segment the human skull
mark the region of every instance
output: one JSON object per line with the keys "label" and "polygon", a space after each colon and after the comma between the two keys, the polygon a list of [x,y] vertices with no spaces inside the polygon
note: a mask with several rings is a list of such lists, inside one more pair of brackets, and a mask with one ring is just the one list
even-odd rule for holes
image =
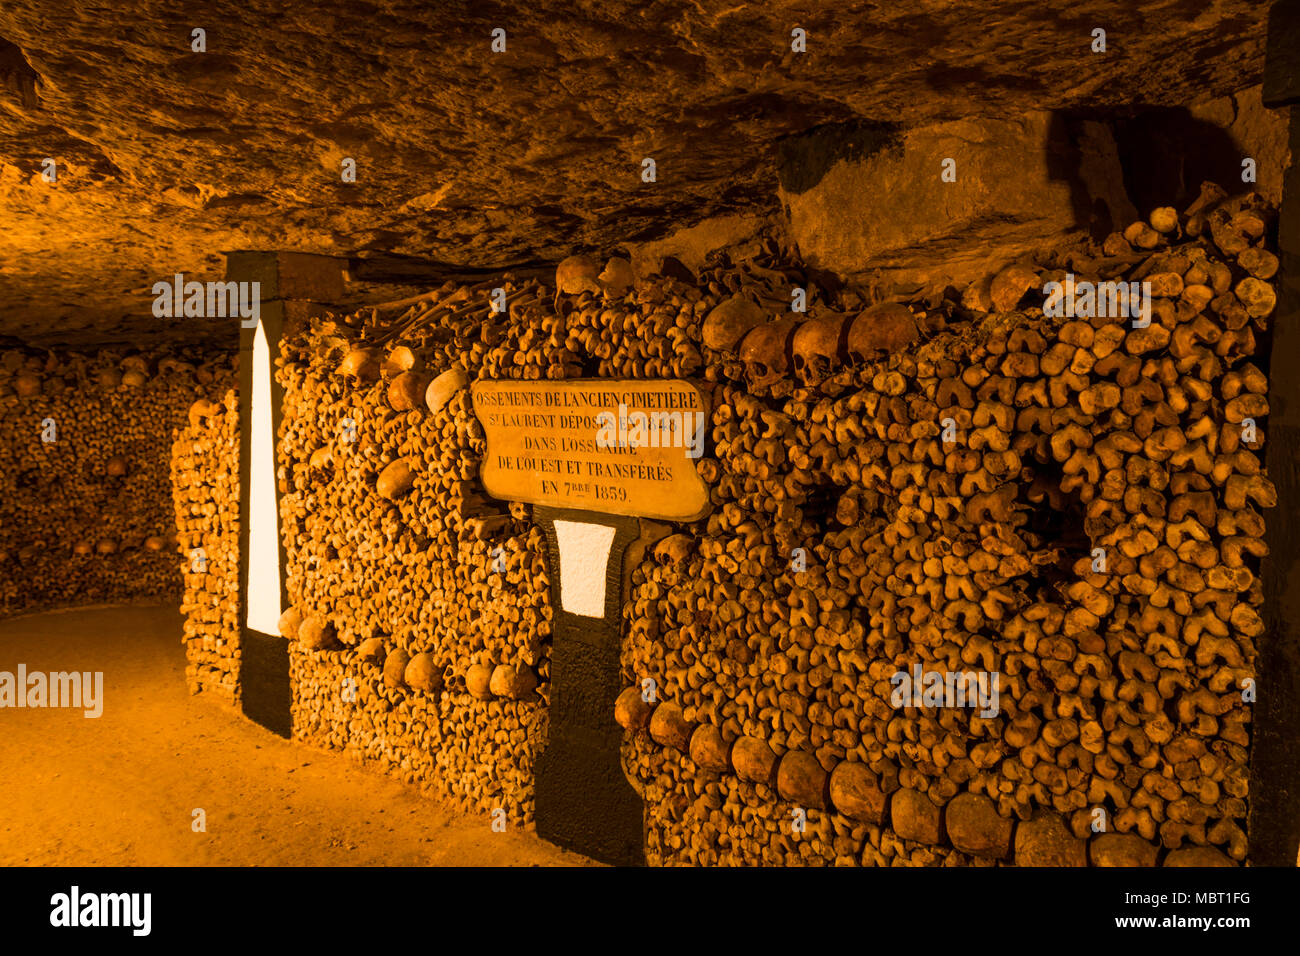
{"label": "human skull", "polygon": [[382,366],[382,371],[386,376],[393,377],[414,369],[418,361],[414,351],[409,347],[402,344],[392,349],[384,360]]}
{"label": "human skull", "polygon": [[999,313],[1007,313],[1015,310],[1020,301],[1028,290],[1038,283],[1038,271],[1024,264],[1014,263],[1001,270],[992,280],[990,286],[990,294],[993,310]]}
{"label": "human skull", "polygon": [[458,366],[454,366],[433,379],[428,385],[425,391],[425,401],[431,413],[436,415],[461,390],[468,386],[469,381],[467,372]]}
{"label": "human skull", "polygon": [[865,310],[852,320],[847,337],[847,350],[850,360],[856,364],[862,363],[873,357],[877,351],[898,351],[909,345],[919,337],[919,331],[914,316],[908,308],[898,303],[881,303]]}
{"label": "human skull", "polygon": [[844,334],[848,324],[847,315],[835,313],[812,319],[802,324],[795,333],[793,340],[793,362],[794,370],[805,384],[822,379],[840,366],[844,352]]}
{"label": "human skull", "polygon": [[583,255],[575,255],[566,258],[559,263],[556,272],[556,288],[558,294],[575,295],[585,291],[600,292],[601,286],[598,280],[601,273],[601,266],[591,257]]}
{"label": "human skull", "polygon": [[376,380],[381,373],[380,354],[379,349],[354,348],[344,357],[337,370],[339,375],[345,378],[357,380],[364,383]]}
{"label": "human skull", "polygon": [[752,388],[763,388],[774,384],[784,378],[790,369],[792,340],[798,323],[796,319],[786,318],[755,327],[745,336],[740,345],[739,356],[744,365],[746,378]]}
{"label": "human skull", "polygon": [[690,554],[692,547],[692,537],[685,534],[675,534],[664,539],[657,544],[654,549],[654,554],[657,561],[661,566],[679,566],[684,565]]}
{"label": "human skull", "polygon": [[603,271],[599,275],[598,280],[607,296],[615,298],[623,296],[634,285],[635,277],[631,264],[627,259],[620,257],[609,258]]}
{"label": "human skull", "polygon": [[708,347],[716,351],[730,351],[736,349],[746,334],[766,320],[767,314],[764,310],[745,295],[737,294],[721,303],[710,311],[702,326],[702,341]]}

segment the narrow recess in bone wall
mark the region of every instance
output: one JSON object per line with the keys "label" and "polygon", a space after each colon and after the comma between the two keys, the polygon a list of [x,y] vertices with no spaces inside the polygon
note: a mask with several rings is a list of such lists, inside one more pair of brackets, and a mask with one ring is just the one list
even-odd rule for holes
{"label": "narrow recess in bone wall", "polygon": [[252,380],[252,424],[250,474],[250,507],[249,562],[247,592],[247,624],[249,628],[268,634],[277,634],[280,614],[280,563],[275,487],[274,437],[272,427],[269,350],[263,326],[259,324],[254,338]]}
{"label": "narrow recess in bone wall", "polygon": [[606,596],[606,571],[615,530],[612,526],[556,520],[555,529],[560,556],[561,602],[564,610],[582,616],[600,618],[604,616]]}

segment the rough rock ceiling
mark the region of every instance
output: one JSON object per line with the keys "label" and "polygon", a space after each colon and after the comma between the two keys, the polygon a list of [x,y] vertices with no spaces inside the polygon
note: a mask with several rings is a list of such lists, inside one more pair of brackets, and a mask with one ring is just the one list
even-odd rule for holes
{"label": "rough rock ceiling", "polygon": [[[231,4],[145,0],[6,0],[0,8],[0,333],[36,342],[140,341],[142,347],[168,335],[203,340],[218,329],[151,318],[149,287],[177,272],[219,278],[223,249],[288,249],[354,256],[396,254],[476,267],[545,260],[662,236],[713,215],[775,204],[774,141],[817,124],[858,118],[912,122],[1060,107],[1184,104],[1260,82],[1267,8],[1260,0],[1085,0],[1064,4],[1002,0],[745,4],[640,0],[540,0],[534,4],[252,0]],[[808,30],[808,54],[789,52],[794,26]],[[1092,29],[1107,30],[1108,53],[1090,52]],[[490,53],[491,30],[507,29],[507,52]],[[641,159],[656,159],[658,182],[641,183]],[[356,184],[340,181],[343,157],[359,163]],[[194,27],[206,30],[207,53],[190,52]],[[57,183],[40,178],[46,156],[57,161]]]}

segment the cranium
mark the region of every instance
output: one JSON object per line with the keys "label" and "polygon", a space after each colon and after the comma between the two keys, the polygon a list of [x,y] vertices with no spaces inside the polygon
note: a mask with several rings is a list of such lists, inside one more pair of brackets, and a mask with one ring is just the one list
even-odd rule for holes
{"label": "cranium", "polygon": [[17,393],[21,397],[32,397],[41,393],[42,386],[42,379],[37,375],[25,372],[14,378],[14,387]]}
{"label": "cranium", "polygon": [[990,294],[994,310],[999,313],[1005,313],[1013,311],[1028,290],[1038,283],[1038,274],[1036,270],[1024,264],[1015,263],[1001,270],[991,281]]}
{"label": "cranium", "polygon": [[159,373],[166,373],[172,371],[180,373],[193,373],[195,369],[193,365],[188,363],[182,362],[170,357],[165,357],[160,360],[158,364]]}
{"label": "cranium", "polygon": [[382,371],[386,376],[394,377],[404,372],[413,370],[418,363],[417,357],[410,347],[403,345],[399,345],[391,350],[383,362]]}
{"label": "cranium", "polygon": [[99,370],[96,375],[96,382],[102,388],[114,388],[121,384],[122,380],[121,373],[115,369],[106,367]]}
{"label": "cranium", "polygon": [[657,544],[654,549],[654,555],[659,564],[665,566],[675,565],[679,567],[685,563],[692,549],[692,537],[685,534],[675,534],[664,539]]}
{"label": "cranium", "polygon": [[818,380],[838,368],[844,355],[844,337],[848,324],[848,315],[833,313],[809,320],[801,325],[795,333],[793,340],[793,363],[795,371],[805,384]]}
{"label": "cranium", "polygon": [[850,360],[857,364],[872,358],[877,351],[896,351],[904,348],[919,338],[919,331],[914,317],[910,310],[898,303],[881,303],[865,310],[852,320],[847,337],[847,350]]}
{"label": "cranium", "polygon": [[604,270],[600,273],[598,280],[607,295],[616,298],[625,294],[634,284],[635,278],[631,264],[627,259],[620,257],[611,257],[607,262]]}
{"label": "cranium", "polygon": [[309,460],[309,467],[314,470],[319,471],[330,469],[333,465],[333,456],[331,447],[326,445],[313,452]]}
{"label": "cranium", "polygon": [[355,379],[365,383],[378,379],[381,370],[380,363],[380,354],[378,349],[353,348],[344,358],[338,367],[338,374],[346,378]]}
{"label": "cranium", "polygon": [[575,295],[585,291],[600,292],[601,288],[598,278],[601,273],[601,266],[591,257],[583,255],[574,255],[562,260],[556,268],[556,286],[558,294]]}
{"label": "cranium", "polygon": [[188,419],[191,428],[200,428],[203,420],[220,413],[221,406],[207,399],[201,398],[192,403],[188,412]]}
{"label": "cranium", "polygon": [[706,346],[717,351],[730,351],[735,349],[748,332],[766,320],[768,314],[747,296],[737,294],[721,303],[710,311],[702,326],[702,340]]}
{"label": "cranium", "polygon": [[739,356],[745,367],[746,378],[752,388],[763,388],[776,383],[786,376],[790,367],[792,341],[798,322],[795,318],[785,318],[755,327],[742,339],[739,350]]}
{"label": "cranium", "polygon": [[144,357],[137,355],[125,357],[119,365],[123,370],[122,383],[132,387],[143,386],[148,379],[149,373],[148,363]]}
{"label": "cranium", "polygon": [[389,403],[393,409],[400,411],[408,411],[418,408],[424,403],[426,390],[430,382],[429,376],[419,371],[404,371],[396,376],[390,383],[387,395]]}
{"label": "cranium", "polygon": [[469,384],[468,375],[464,369],[459,366],[454,366],[433,379],[428,385],[425,391],[425,401],[431,413],[436,414],[451,400],[454,395]]}

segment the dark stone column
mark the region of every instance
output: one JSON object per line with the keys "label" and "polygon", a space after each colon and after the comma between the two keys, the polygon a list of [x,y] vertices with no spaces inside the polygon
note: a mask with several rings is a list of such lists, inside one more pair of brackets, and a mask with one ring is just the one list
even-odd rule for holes
{"label": "dark stone column", "polygon": [[[280,735],[289,738],[292,729],[288,645],[282,636],[251,629],[247,624],[246,598],[248,585],[250,533],[253,347],[257,326],[243,327],[241,322],[239,378],[240,414],[240,460],[239,606],[241,642],[240,687],[242,710],[247,717]],[[266,337],[270,359],[271,428],[273,436],[278,436],[282,414],[283,391],[274,376],[274,362],[282,336],[324,308],[316,303],[338,301],[343,297],[342,262],[331,258],[300,253],[236,252],[227,254],[227,281],[260,282],[260,325]],[[283,538],[277,529],[280,551],[280,607],[289,607],[285,576],[286,556]],[[277,525],[279,487],[277,462]]]}
{"label": "dark stone column", "polygon": [[[1295,372],[1300,363],[1300,125],[1293,116],[1289,128],[1292,163],[1286,174],[1279,224],[1280,269],[1275,281],[1277,305],[1271,320],[1269,407],[1266,434],[1266,467],[1278,493],[1279,505],[1266,514],[1269,555],[1262,561],[1265,630],[1257,648],[1258,695],[1253,717],[1248,821],[1249,857],[1256,865],[1295,867],[1300,839],[1300,375]],[[1300,105],[1300,0],[1280,0],[1271,8],[1264,85],[1264,105],[1275,108]]]}
{"label": "dark stone column", "polygon": [[[622,732],[613,715],[614,702],[621,690],[620,657],[624,551],[639,535],[639,522],[631,518],[536,506],[533,518],[546,534],[553,618],[550,678],[549,739],[536,764],[536,828],[541,837],[561,846],[613,865],[644,865],[644,822],[642,802],[623,772],[620,753]],[[555,527],[556,519],[613,527],[615,531],[605,571],[605,605],[603,618],[574,614],[564,609],[561,598],[565,567],[561,560]]]}

